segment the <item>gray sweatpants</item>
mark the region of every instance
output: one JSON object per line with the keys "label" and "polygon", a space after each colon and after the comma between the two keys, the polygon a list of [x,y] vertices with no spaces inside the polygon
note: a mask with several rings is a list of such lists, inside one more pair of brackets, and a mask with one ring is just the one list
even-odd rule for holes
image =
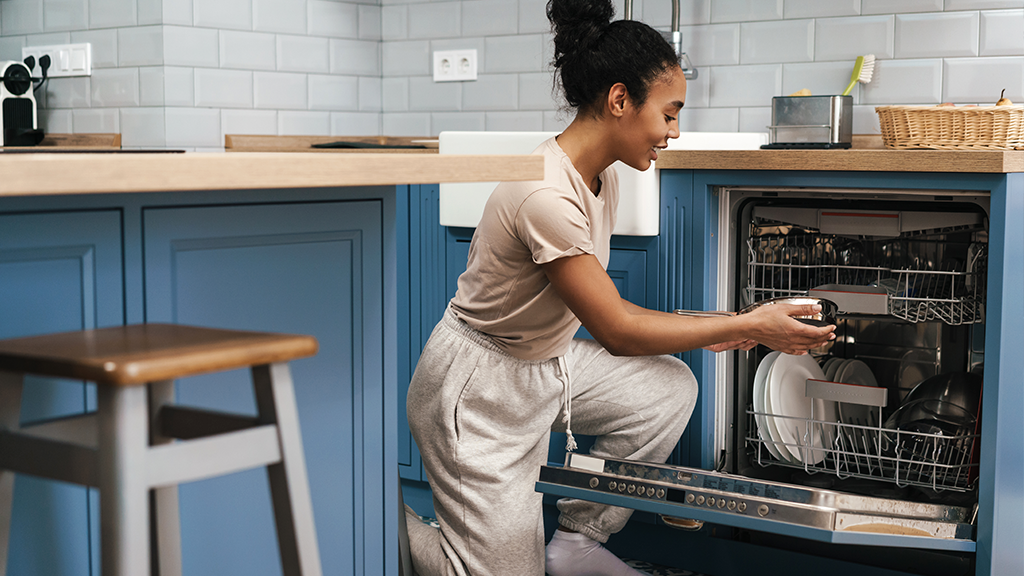
{"label": "gray sweatpants", "polygon": [[[563,393],[571,389],[571,424],[573,433],[597,436],[591,455],[664,462],[680,438],[697,400],[697,382],[684,362],[670,356],[614,357],[594,341],[576,339],[566,357],[539,361],[520,360],[499,349],[490,339],[457,319],[450,309],[434,330],[418,362],[408,393],[408,420],[430,481],[440,532],[421,523],[410,523],[410,545],[415,569],[420,576],[544,575],[544,532],[540,494],[533,489],[541,467],[547,460],[550,431],[563,431]],[[578,500],[559,500],[560,524],[602,542],[623,527],[632,511]]]}

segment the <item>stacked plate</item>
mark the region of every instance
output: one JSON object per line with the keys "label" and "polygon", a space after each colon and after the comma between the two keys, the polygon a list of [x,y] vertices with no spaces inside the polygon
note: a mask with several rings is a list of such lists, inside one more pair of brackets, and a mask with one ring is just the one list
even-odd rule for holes
{"label": "stacked plate", "polygon": [[836,402],[809,398],[805,394],[807,379],[826,380],[825,372],[810,355],[796,356],[773,352],[765,357],[756,370],[753,392],[755,419],[759,435],[769,453],[782,462],[814,465],[821,462],[830,448],[835,426],[828,425],[839,420]]}
{"label": "stacked plate", "polygon": [[[822,366],[825,375],[825,379],[834,382],[863,386],[877,387],[878,383],[871,369],[862,361],[855,359],[846,359],[831,357]],[[879,422],[879,415],[877,409],[864,405],[843,402],[838,404],[839,421],[844,424],[863,426],[877,426]]]}

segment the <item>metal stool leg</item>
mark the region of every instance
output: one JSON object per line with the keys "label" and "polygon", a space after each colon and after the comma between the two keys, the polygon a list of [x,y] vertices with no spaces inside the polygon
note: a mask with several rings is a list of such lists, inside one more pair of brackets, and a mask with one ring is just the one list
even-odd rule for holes
{"label": "metal stool leg", "polygon": [[267,467],[273,503],[284,576],[321,576],[321,566],[298,418],[297,408],[289,369],[286,363],[270,364],[252,367],[253,381],[260,422],[266,424],[273,423],[277,424],[280,443],[281,462]]}
{"label": "metal stool leg", "polygon": [[146,399],[146,388],[141,386],[99,386],[98,391],[98,429],[101,547],[102,576],[135,576],[150,571],[149,537],[149,506],[146,458],[148,430],[148,413]]}
{"label": "metal stool leg", "polygon": [[[154,488],[151,495],[151,531],[153,575],[158,576],[182,576],[181,553],[180,514],[178,492],[178,485],[173,485],[168,487]],[[163,437],[160,433],[159,413],[163,406],[174,404],[174,380],[168,380],[149,383],[150,446],[172,443],[174,438]]]}
{"label": "metal stool leg", "polygon": [[[0,432],[9,430],[14,432],[20,428],[20,408],[24,374],[0,371]],[[0,576],[4,576],[7,568],[15,473],[12,471],[0,469]]]}

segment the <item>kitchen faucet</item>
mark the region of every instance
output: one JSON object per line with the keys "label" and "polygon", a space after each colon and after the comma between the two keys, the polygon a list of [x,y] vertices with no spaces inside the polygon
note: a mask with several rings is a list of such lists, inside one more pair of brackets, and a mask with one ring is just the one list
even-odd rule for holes
{"label": "kitchen faucet", "polygon": [[[679,29],[680,10],[679,5],[679,0],[672,0],[672,28],[670,40],[679,58],[681,67],[687,80],[697,79],[698,71],[692,64],[686,53],[681,50],[681,33]],[[625,0],[624,19],[628,20],[632,20],[632,10],[633,0]]]}

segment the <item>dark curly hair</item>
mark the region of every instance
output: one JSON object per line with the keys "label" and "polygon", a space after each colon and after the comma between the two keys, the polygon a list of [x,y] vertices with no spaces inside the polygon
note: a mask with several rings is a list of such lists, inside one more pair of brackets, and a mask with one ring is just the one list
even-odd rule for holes
{"label": "dark curly hair", "polygon": [[672,67],[679,65],[678,57],[673,48],[658,31],[643,23],[630,20],[612,21],[614,10],[610,0],[548,0],[546,12],[554,33],[554,59],[552,63],[557,70],[556,83],[560,86],[569,107],[584,112],[595,112],[599,101],[613,84],[623,83],[632,101],[639,107],[646,102],[651,84]]}

